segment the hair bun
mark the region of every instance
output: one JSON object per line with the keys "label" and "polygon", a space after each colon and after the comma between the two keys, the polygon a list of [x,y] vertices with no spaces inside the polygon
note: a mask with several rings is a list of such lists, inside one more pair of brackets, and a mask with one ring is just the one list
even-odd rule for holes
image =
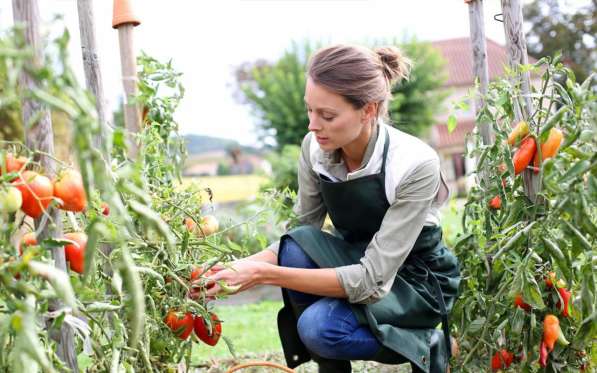
{"label": "hair bun", "polygon": [[379,57],[382,64],[383,72],[385,76],[391,85],[400,80],[408,78],[412,62],[402,55],[401,51],[396,47],[392,46],[386,46],[384,47],[379,47],[374,50]]}

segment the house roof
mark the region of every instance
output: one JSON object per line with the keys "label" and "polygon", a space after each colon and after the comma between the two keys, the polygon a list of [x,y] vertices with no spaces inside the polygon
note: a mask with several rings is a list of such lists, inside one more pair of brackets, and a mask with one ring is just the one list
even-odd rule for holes
{"label": "house roof", "polygon": [[[443,86],[470,86],[474,84],[473,73],[473,57],[470,38],[460,38],[443,40],[431,42],[431,45],[437,49],[446,61],[446,72],[448,77]],[[506,47],[490,39],[486,39],[487,51],[488,72],[490,81],[500,76],[504,73],[504,66],[508,65],[508,60]],[[529,62],[533,63],[537,61],[529,56]]]}

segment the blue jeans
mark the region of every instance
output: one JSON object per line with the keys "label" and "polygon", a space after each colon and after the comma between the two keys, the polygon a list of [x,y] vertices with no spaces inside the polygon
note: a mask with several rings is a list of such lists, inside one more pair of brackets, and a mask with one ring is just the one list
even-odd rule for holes
{"label": "blue jeans", "polygon": [[[359,325],[355,315],[346,299],[323,297],[287,289],[288,295],[292,303],[306,308],[298,319],[297,330],[302,341],[309,350],[318,355],[327,359],[346,360],[370,360],[381,347],[379,343],[368,327]],[[319,268],[292,238],[288,237],[282,241],[279,252],[279,262],[281,266],[297,268]]]}

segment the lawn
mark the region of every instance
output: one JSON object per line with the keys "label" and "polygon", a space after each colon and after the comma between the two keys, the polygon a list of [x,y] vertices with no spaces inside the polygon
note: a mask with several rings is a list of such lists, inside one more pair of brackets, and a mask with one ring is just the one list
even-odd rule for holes
{"label": "lawn", "polygon": [[233,175],[229,176],[211,176],[193,177],[183,178],[183,184],[194,183],[200,188],[210,188],[213,194],[213,203],[225,203],[245,201],[250,200],[256,197],[261,185],[269,179],[267,177],[258,175]]}

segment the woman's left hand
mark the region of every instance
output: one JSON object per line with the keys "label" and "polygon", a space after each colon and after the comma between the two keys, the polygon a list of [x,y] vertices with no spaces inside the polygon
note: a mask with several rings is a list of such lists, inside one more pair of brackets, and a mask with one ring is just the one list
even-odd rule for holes
{"label": "woman's left hand", "polygon": [[[222,292],[229,294],[234,294],[249,289],[254,286],[259,284],[260,276],[264,269],[271,264],[265,262],[242,259],[231,264],[230,268],[222,269],[215,273],[207,277],[208,283],[215,283],[215,285],[208,288],[206,296],[210,297]],[[224,289],[220,286],[220,282],[223,282],[225,287]]]}

